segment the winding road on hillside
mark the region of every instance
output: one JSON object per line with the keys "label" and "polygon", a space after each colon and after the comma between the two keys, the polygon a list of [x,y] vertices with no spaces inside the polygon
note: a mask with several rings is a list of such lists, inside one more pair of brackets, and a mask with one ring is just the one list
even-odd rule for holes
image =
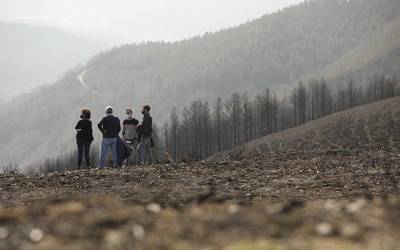
{"label": "winding road on hillside", "polygon": [[90,88],[85,81],[84,78],[87,72],[87,69],[83,70],[77,77],[77,78],[81,84],[86,90],[94,95],[98,96],[102,96],[102,94]]}

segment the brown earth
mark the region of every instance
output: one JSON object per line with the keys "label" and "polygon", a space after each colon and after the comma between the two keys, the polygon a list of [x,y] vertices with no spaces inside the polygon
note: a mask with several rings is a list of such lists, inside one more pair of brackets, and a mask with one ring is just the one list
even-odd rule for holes
{"label": "brown earth", "polygon": [[239,161],[227,161],[145,166],[113,170],[86,170],[28,176],[19,175],[15,176],[0,175],[1,204],[4,208],[0,210],[0,249],[91,249],[400,249],[400,242],[396,240],[400,234],[400,201],[398,197],[400,176],[400,150],[369,152],[337,151],[328,150],[313,152],[294,152],[282,154],[272,154]]}

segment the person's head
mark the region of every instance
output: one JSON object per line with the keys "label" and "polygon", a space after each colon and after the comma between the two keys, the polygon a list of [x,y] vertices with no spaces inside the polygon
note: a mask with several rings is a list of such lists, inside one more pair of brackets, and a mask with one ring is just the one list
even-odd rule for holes
{"label": "person's head", "polygon": [[150,106],[149,105],[145,105],[144,107],[143,105],[142,114],[150,113],[148,112],[150,112]]}
{"label": "person's head", "polygon": [[107,106],[109,107],[106,107],[105,111],[106,115],[112,115],[113,113],[113,108],[111,106]]}
{"label": "person's head", "polygon": [[133,110],[128,108],[127,110],[126,108],[126,113],[125,113],[128,119],[132,119],[133,115]]}
{"label": "person's head", "polygon": [[81,112],[80,117],[81,119],[85,119],[89,120],[91,117],[91,113],[89,109],[82,109]]}

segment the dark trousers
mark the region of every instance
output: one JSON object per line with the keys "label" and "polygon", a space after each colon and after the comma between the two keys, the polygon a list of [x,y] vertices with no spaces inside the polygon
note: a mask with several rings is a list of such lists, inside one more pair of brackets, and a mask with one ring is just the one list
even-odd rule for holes
{"label": "dark trousers", "polygon": [[85,159],[87,167],[90,167],[90,159],[89,154],[90,150],[91,142],[83,141],[77,141],[78,151],[78,168],[82,167],[81,166],[83,155],[85,156]]}

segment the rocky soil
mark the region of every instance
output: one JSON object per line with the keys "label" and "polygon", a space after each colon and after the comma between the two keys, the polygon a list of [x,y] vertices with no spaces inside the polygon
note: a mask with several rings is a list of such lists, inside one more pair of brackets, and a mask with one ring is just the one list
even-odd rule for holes
{"label": "rocky soil", "polygon": [[32,175],[0,175],[0,249],[400,249],[398,238],[400,234],[400,150],[392,149],[357,152],[350,150],[297,151],[282,153],[271,153],[260,156],[238,160],[210,161],[190,163],[165,164],[104,170],[88,170]]}

